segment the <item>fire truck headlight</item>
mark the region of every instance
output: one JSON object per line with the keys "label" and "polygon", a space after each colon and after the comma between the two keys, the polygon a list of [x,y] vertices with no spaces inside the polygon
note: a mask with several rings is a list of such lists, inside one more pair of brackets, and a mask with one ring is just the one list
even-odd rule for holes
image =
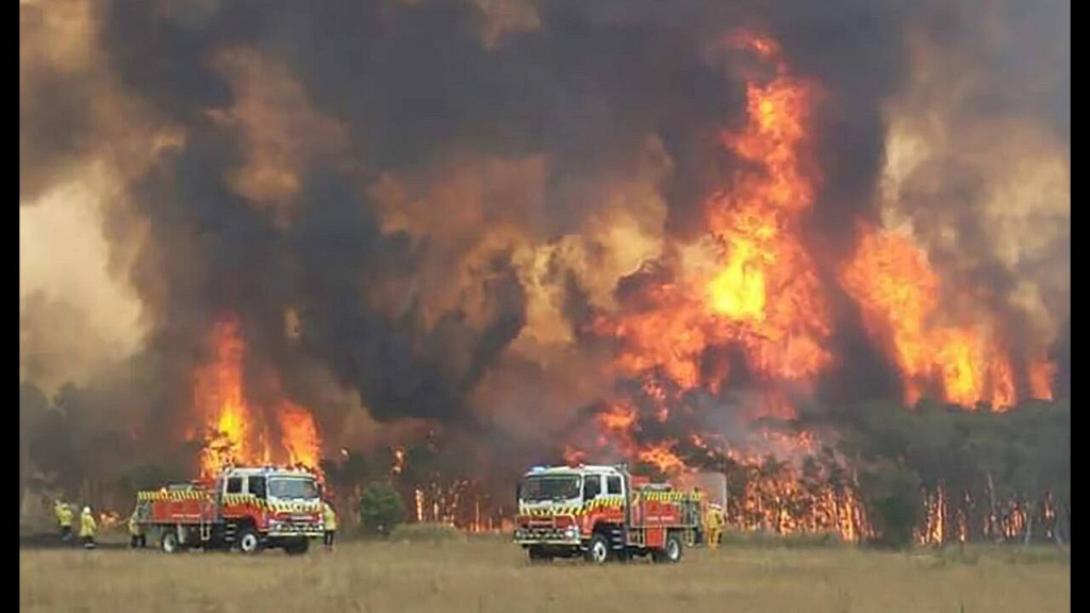
{"label": "fire truck headlight", "polygon": [[564,533],[566,538],[571,539],[577,538],[579,535],[578,527],[574,526],[570,526],[566,528]]}

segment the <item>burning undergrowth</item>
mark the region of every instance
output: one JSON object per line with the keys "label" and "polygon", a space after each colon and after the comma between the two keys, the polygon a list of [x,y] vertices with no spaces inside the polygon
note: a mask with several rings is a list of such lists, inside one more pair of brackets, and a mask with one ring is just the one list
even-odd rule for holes
{"label": "burning undergrowth", "polygon": [[[1068,169],[1062,104],[1062,42],[1038,47],[1045,70],[1027,70],[1007,54],[1026,38],[1037,40],[1065,13],[1053,6],[1029,17],[1001,3],[984,12],[932,3],[896,10],[848,0],[835,12],[800,1],[775,8],[696,1],[673,9],[646,2],[565,3],[390,0],[334,9],[263,3],[93,3],[70,0],[22,4],[21,212],[44,218],[62,195],[95,192],[93,224],[108,246],[108,269],[118,295],[48,293],[74,284],[35,269],[24,275],[23,305],[86,306],[88,322],[111,321],[110,313],[139,312],[139,334],[71,335],[38,312],[21,313],[23,377],[41,409],[25,451],[48,480],[68,490],[211,472],[226,462],[300,464],[320,469],[335,492],[351,495],[367,478],[396,480],[413,519],[498,527],[518,467],[542,461],[623,461],[678,480],[701,468],[728,473],[728,520],[734,527],[782,532],[830,531],[854,541],[889,529],[867,514],[890,479],[921,494],[918,540],[1021,534],[1037,515],[1054,523],[1065,503],[1053,466],[1036,482],[991,457],[990,436],[1013,445],[1020,435],[1007,425],[1037,418],[1037,400],[1063,405],[1069,378]],[[966,446],[941,427],[969,429],[964,460],[989,467],[961,477],[919,455],[907,477],[880,468],[916,453],[886,407],[895,407],[921,431],[939,427],[942,453]],[[1027,78],[1026,95],[1014,97],[998,74],[1009,67]],[[115,460],[84,471],[80,459],[110,448]],[[21,240],[43,241],[41,219]]]}

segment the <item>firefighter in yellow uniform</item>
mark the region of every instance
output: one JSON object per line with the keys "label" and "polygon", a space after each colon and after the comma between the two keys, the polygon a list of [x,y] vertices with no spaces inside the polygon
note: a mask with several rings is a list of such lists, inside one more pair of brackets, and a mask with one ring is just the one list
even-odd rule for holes
{"label": "firefighter in yellow uniform", "polygon": [[323,517],[324,543],[326,550],[332,550],[335,533],[337,527],[336,518],[336,514],[331,504],[327,501],[323,501]]}
{"label": "firefighter in yellow uniform", "polygon": [[84,506],[80,520],[80,531],[79,535],[83,543],[84,548],[92,549],[96,546],[94,541],[97,525],[89,507]]}
{"label": "firefighter in yellow uniform", "polygon": [[73,514],[71,508],[60,499],[55,502],[54,510],[60,529],[60,534],[63,541],[67,541],[71,539],[72,533],[72,529]]}
{"label": "firefighter in yellow uniform", "polygon": [[128,521],[128,525],[130,536],[130,547],[134,549],[138,547],[142,548],[146,547],[146,538],[143,527],[138,521],[137,516],[137,512],[135,509]]}
{"label": "firefighter in yellow uniform", "polygon": [[716,504],[709,504],[707,510],[705,519],[707,539],[707,546],[711,549],[716,549],[718,546],[724,522],[722,510],[720,506]]}

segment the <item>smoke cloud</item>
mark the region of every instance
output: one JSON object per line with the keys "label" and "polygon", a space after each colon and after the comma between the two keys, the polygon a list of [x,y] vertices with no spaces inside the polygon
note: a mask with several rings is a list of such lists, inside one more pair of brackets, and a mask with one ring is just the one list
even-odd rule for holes
{"label": "smoke cloud", "polygon": [[[562,448],[565,433],[586,425],[594,405],[629,385],[614,367],[615,344],[589,331],[596,318],[636,307],[641,279],[688,256],[682,247],[705,232],[705,202],[749,164],[721,142],[747,122],[746,76],[761,69],[723,43],[737,28],[762,32],[778,42],[792,73],[817,87],[808,159],[818,178],[812,211],[801,219],[802,234],[834,317],[827,350],[838,358],[811,389],[781,391],[835,403],[900,395],[898,376],[836,280],[838,267],[857,249],[856,222],[908,229],[948,283],[978,291],[968,311],[986,310],[1011,331],[1010,347],[1020,361],[1053,354],[1066,381],[1070,291],[1069,8],[1057,1],[1029,9],[1021,3],[787,2],[652,1],[390,0],[358,3],[109,1],[55,0],[20,4],[21,379],[52,393],[67,381],[82,387],[88,412],[124,403],[123,418],[86,426],[180,445],[192,427],[193,369],[209,360],[208,330],[228,312],[240,319],[252,389],[274,376],[277,392],[314,411],[329,456],[345,445],[387,443],[431,428],[478,452],[539,458]],[[690,423],[735,436],[741,426],[733,416],[756,402],[737,357],[707,355],[706,370],[729,369],[739,386],[720,398],[692,398]],[[51,197],[81,207],[79,223],[50,217]],[[72,184],[91,193],[62,197]],[[153,455],[156,445],[131,443]]]}

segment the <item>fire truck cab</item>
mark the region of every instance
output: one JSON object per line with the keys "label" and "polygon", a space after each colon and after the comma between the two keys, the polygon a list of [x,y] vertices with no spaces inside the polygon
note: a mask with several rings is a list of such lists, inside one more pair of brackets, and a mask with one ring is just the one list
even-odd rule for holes
{"label": "fire truck cab", "polygon": [[310,539],[322,537],[324,525],[319,485],[314,474],[309,471],[274,467],[255,468],[227,468],[213,479],[166,486],[156,491],[138,492],[137,523],[158,533],[162,550],[171,553],[189,548],[216,549],[236,548],[245,553],[256,553],[265,548],[281,548],[290,554],[303,553],[309,548]]}
{"label": "fire truck cab", "polygon": [[583,557],[588,561],[599,564],[613,559],[626,560],[636,556],[651,556],[655,562],[676,562],[680,560],[684,546],[698,542],[701,525],[701,494],[676,491],[668,484],[656,484],[631,475],[624,466],[582,465],[575,467],[535,467],[523,475],[517,490],[518,511],[514,541],[527,550],[531,562],[546,561],[559,557]]}

